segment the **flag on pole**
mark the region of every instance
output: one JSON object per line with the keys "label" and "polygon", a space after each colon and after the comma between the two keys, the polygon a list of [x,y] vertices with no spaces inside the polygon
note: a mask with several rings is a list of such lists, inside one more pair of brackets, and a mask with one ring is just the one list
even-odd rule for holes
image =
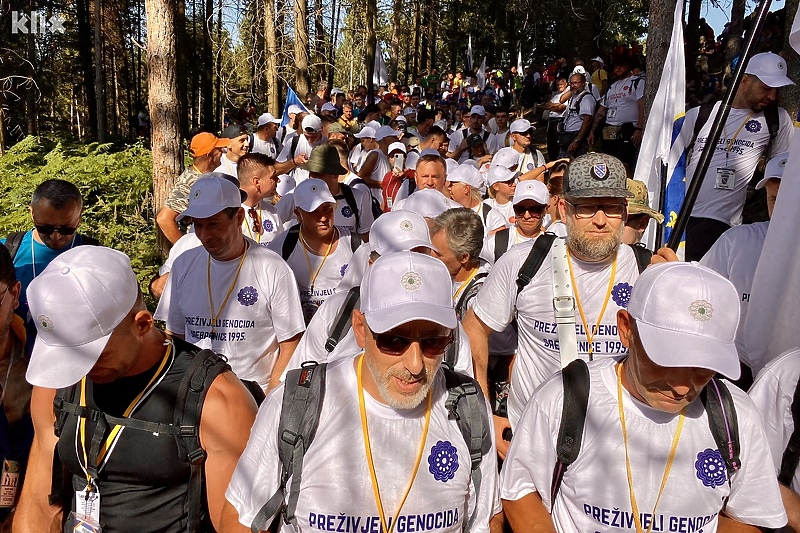
{"label": "flag on pole", "polygon": [[478,72],[477,75],[477,80],[478,88],[481,90],[485,89],[486,79],[485,73],[486,69],[486,57],[484,57]]}
{"label": "flag on pole", "polygon": [[298,105],[304,112],[309,113],[308,109],[298,97],[293,89],[289,86],[287,86],[288,91],[282,114],[281,126],[286,126],[289,122],[288,110],[291,105]]}
{"label": "flag on pole", "polygon": [[467,57],[467,70],[468,72],[472,72],[473,66],[473,54],[471,40],[471,35],[470,35],[468,40]]}
{"label": "flag on pole", "polygon": [[[648,188],[650,204],[653,209],[658,210],[660,205],[661,173],[662,162],[667,163],[667,190],[670,190],[669,184],[675,182],[672,188],[680,189],[680,199],[672,198],[671,209],[677,201],[676,215],[680,208],[684,188],[682,180],[685,176],[685,163],[683,170],[678,169],[679,157],[670,158],[670,149],[682,125],[685,108],[685,67],[683,33],[683,18],[684,2],[676,2],[673,27],[668,53],[662,68],[660,81],[645,128],[634,174],[634,179],[644,182]],[[643,239],[649,249],[654,248],[656,231],[660,231],[651,224]],[[665,213],[668,223],[672,220],[669,212],[665,205]]]}
{"label": "flag on pole", "polygon": [[375,58],[374,65],[373,83],[380,86],[381,85],[388,84],[388,71],[383,57],[383,53],[379,41],[376,40]]}
{"label": "flag on pole", "polygon": [[523,74],[523,65],[522,61],[521,44],[520,44],[518,49],[517,68],[518,75],[522,76]]}
{"label": "flag on pole", "polygon": [[[800,329],[797,323],[797,311],[800,307],[800,269],[796,268],[800,261],[800,249],[797,245],[797,228],[800,223],[800,211],[796,208],[800,200],[800,179],[786,179],[782,182],[760,258],[753,280],[743,332],[744,347],[751,364],[754,375],[768,363],[786,351],[800,347]],[[786,168],[799,168],[800,158],[800,115],[794,122],[795,127]],[[796,12],[788,41],[795,51],[800,52],[800,21]]]}

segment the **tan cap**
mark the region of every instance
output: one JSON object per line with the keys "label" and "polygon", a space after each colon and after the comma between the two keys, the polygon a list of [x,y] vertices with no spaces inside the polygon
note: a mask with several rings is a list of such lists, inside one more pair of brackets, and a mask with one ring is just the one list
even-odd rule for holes
{"label": "tan cap", "polygon": [[628,215],[645,214],[654,219],[660,224],[664,222],[664,215],[650,208],[648,192],[646,185],[640,181],[631,179],[627,179],[626,188],[634,196],[628,200]]}

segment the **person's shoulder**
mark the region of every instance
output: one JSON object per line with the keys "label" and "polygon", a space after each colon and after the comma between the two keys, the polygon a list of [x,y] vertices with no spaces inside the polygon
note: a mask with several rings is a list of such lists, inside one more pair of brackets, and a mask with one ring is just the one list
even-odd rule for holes
{"label": "person's shoulder", "polygon": [[766,236],[769,225],[768,221],[758,222],[748,224],[743,224],[736,226],[734,226],[724,232],[721,238],[729,239],[733,243],[739,243],[750,242],[754,239],[763,240]]}
{"label": "person's shoulder", "polygon": [[185,250],[176,257],[174,262],[172,271],[177,272],[184,268],[188,269],[200,260],[205,260],[209,255],[205,248],[201,245]]}
{"label": "person's shoulder", "polygon": [[276,265],[276,269],[286,265],[281,256],[275,251],[280,249],[287,236],[287,232],[282,232],[275,237],[267,246],[262,246],[245,236],[249,245],[248,258],[251,257],[259,263],[267,265]]}

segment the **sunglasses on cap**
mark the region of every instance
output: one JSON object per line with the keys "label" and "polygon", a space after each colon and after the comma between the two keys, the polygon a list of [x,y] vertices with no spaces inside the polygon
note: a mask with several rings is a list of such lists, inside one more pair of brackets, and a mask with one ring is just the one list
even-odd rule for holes
{"label": "sunglasses on cap", "polygon": [[370,331],[378,349],[382,352],[391,355],[401,355],[406,352],[413,342],[419,343],[420,349],[424,356],[429,357],[435,357],[442,354],[453,341],[453,333],[443,336],[417,337],[410,337],[398,335],[390,332],[380,333],[376,333],[370,329]]}
{"label": "sunglasses on cap", "polygon": [[319,133],[319,130],[317,130],[313,128],[304,128],[304,132],[310,134],[314,134]]}
{"label": "sunglasses on cap", "polygon": [[514,212],[517,217],[523,217],[527,211],[531,216],[535,218],[541,217],[543,215],[546,206],[540,205],[527,206],[518,205],[514,205],[513,208]]}
{"label": "sunglasses on cap", "polygon": [[39,225],[35,224],[34,226],[40,235],[51,235],[56,232],[63,236],[69,236],[74,234],[77,230],[77,226],[73,227],[65,226],[59,226],[47,224],[45,225]]}
{"label": "sunglasses on cap", "polygon": [[258,210],[254,207],[249,207],[248,213],[252,221],[252,231],[257,234],[261,234],[263,230],[263,227]]}
{"label": "sunglasses on cap", "polygon": [[576,218],[582,219],[591,218],[595,216],[598,210],[602,210],[607,218],[622,218],[626,212],[627,204],[626,202],[603,204],[574,204],[571,202],[565,200],[565,202],[574,208]]}

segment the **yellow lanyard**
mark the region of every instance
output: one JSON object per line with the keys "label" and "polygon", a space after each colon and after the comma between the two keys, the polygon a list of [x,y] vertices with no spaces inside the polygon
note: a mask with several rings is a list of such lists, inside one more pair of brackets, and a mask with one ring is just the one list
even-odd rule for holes
{"label": "yellow lanyard", "polygon": [[333,245],[338,239],[338,233],[335,227],[333,237],[330,242],[320,265],[314,273],[308,251],[308,245],[302,234],[302,230],[300,230],[299,239],[303,246],[303,249],[308,268],[310,279],[309,297],[313,296],[313,291],[316,280],[332,250]]}
{"label": "yellow lanyard", "polygon": [[[166,349],[165,354],[157,370],[143,390],[137,395],[123,413],[123,417],[126,418],[130,416],[144,396],[148,393],[151,387],[158,380],[171,357],[173,345],[170,335],[167,335],[168,345]],[[88,454],[86,444],[85,430],[86,418],[82,415],[79,420],[79,438],[85,467],[87,482],[87,489],[90,490],[93,485],[93,481],[88,471]],[[113,447],[120,436],[123,426],[119,425],[115,425],[98,453],[97,462],[98,468],[103,462],[104,458]],[[86,376],[81,381],[81,387],[80,406],[85,408],[87,404],[86,395]]]}
{"label": "yellow lanyard", "polygon": [[392,521],[391,526],[387,524],[372,456],[367,421],[362,376],[364,357],[363,353],[357,366],[358,396],[363,438],[373,491],[384,533],[391,533],[409,494],[419,468],[424,451],[430,422],[432,399],[432,392],[428,392],[425,420],[418,452],[409,482]]}
{"label": "yellow lanyard", "polygon": [[246,257],[249,247],[247,242],[245,239],[245,249],[239,263],[233,280],[221,305],[217,312],[215,313],[213,300],[211,278],[211,255],[208,256],[207,269],[207,282],[211,319],[211,332],[215,333],[215,325],[222,312],[225,308],[230,297],[235,287]]}
{"label": "yellow lanyard", "polygon": [[469,276],[459,287],[454,294],[453,301],[456,302],[460,293],[463,291],[476,275],[479,269],[476,267]]}
{"label": "yellow lanyard", "polygon": [[593,339],[595,332],[599,327],[608,304],[613,288],[617,265],[617,259],[616,252],[613,262],[608,287],[596,324],[592,330],[589,329],[585,314],[580,301],[578,287],[574,275],[569,250],[567,247],[567,254],[570,277],[574,291],[575,299],[586,334],[588,342],[588,351],[589,359],[592,360],[593,346]]}
{"label": "yellow lanyard", "polygon": [[[619,363],[616,370],[617,378],[618,407],[623,437],[626,459],[626,469],[629,488],[630,500],[637,533],[644,533],[634,492],[628,445],[628,439],[624,414],[623,403],[623,389],[621,376],[623,363]],[[666,485],[676,453],[679,440],[685,418],[686,407],[680,413],[677,427],[672,442],[667,462],[658,494],[651,515],[651,519],[646,533],[651,533],[652,528],[655,521],[655,513]]]}
{"label": "yellow lanyard", "polygon": [[751,118],[755,112],[751,111],[750,113],[744,120],[736,131],[733,137],[729,143],[726,149],[726,160],[729,158],[730,152],[739,134],[743,128]]}

